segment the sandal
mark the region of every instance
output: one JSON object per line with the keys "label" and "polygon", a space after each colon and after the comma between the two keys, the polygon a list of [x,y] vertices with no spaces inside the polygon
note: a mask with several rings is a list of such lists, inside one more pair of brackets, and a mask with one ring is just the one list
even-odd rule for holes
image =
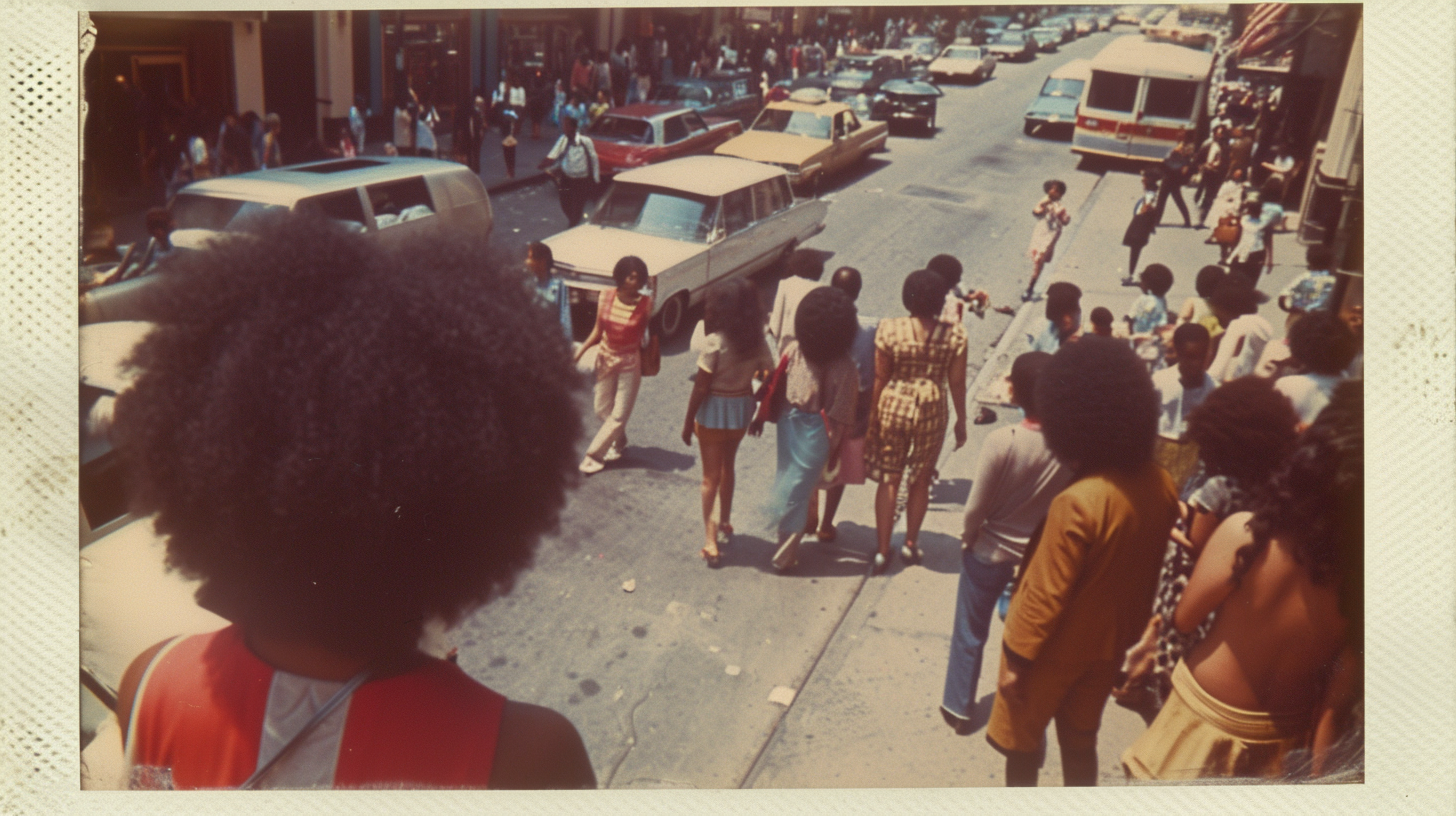
{"label": "sandal", "polygon": [[889,557],[883,553],[876,552],[873,559],[871,573],[873,575],[878,575],[882,574],[887,570],[889,562]]}
{"label": "sandal", "polygon": [[700,550],[700,554],[707,564],[708,568],[716,569],[721,566],[721,552],[709,552],[706,546]]}
{"label": "sandal", "polygon": [[902,545],[900,552],[901,556],[908,564],[919,564],[922,558],[922,553],[915,543],[907,542]]}
{"label": "sandal", "polygon": [[[780,573],[786,572],[797,565],[797,545],[801,536],[796,534],[790,536],[784,541],[773,555],[772,562],[774,569]],[[788,560],[789,554],[793,555],[792,560]]]}
{"label": "sandal", "polygon": [[720,523],[717,528],[716,535],[716,543],[720,548],[729,544],[734,533],[733,527],[728,524],[722,524]]}
{"label": "sandal", "polygon": [[816,534],[818,540],[822,543],[833,542],[837,537],[837,529],[833,527],[821,527]]}

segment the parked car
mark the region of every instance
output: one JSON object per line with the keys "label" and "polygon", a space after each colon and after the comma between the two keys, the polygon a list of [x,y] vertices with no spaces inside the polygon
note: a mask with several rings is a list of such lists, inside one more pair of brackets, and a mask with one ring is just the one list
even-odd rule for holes
{"label": "parked car", "polygon": [[872,103],[877,118],[888,122],[907,121],[917,124],[927,135],[934,131],[938,98],[944,94],[935,85],[921,81],[897,79],[888,81],[881,86]]}
{"label": "parked car", "polygon": [[711,153],[718,145],[743,132],[743,127],[736,119],[728,118],[705,119],[692,109],[676,105],[634,104],[608,110],[591,123],[586,132],[593,142],[600,164],[601,174],[607,175],[642,166],[688,155]]}
{"label": "parked car", "polygon": [[[566,281],[575,312],[584,318],[602,291],[613,286],[612,267],[623,256],[634,255],[646,261],[650,279],[646,291],[654,297],[654,319],[662,336],[671,337],[688,328],[690,307],[703,302],[711,286],[770,266],[823,229],[828,201],[794,197],[784,168],[727,156],[690,156],[619,173],[588,222],[548,238],[556,270]],[[772,106],[759,117],[776,113]]]}
{"label": "parked car", "polygon": [[[168,204],[177,228],[170,237],[177,247],[199,246],[218,232],[234,230],[259,213],[276,210],[314,211],[357,231],[379,235],[383,239],[433,227],[468,230],[489,235],[494,221],[488,193],[479,177],[462,164],[434,159],[371,156],[300,164],[197,181],[182,188]],[[80,323],[145,319],[145,299],[155,280],[149,268],[134,278],[89,289],[81,296]]]}
{"label": "parked car", "polygon": [[835,71],[828,79],[828,96],[830,100],[850,105],[860,118],[873,119],[872,98],[882,84],[892,79],[905,79],[911,77],[904,57],[897,53],[876,53],[867,55],[848,55],[840,58]]}
{"label": "parked car", "polygon": [[932,36],[913,36],[901,38],[899,45],[900,50],[910,52],[914,61],[919,64],[927,64],[936,58],[941,50],[937,38]]}
{"label": "parked car", "polygon": [[1053,52],[1057,51],[1062,39],[1062,33],[1059,28],[1048,26],[1031,29],[1028,34],[1036,41],[1039,52]]}
{"label": "parked car", "polygon": [[690,107],[706,119],[717,117],[733,117],[746,126],[757,115],[763,104],[758,83],[746,72],[711,74],[707,77],[666,79],[653,86],[649,94],[649,103]]}
{"label": "parked car", "polygon": [[1075,127],[1078,105],[1091,72],[1091,61],[1087,59],[1076,59],[1062,65],[1052,72],[1045,81],[1038,95],[1029,105],[1025,114],[1024,132],[1029,135],[1051,128],[1069,131]]}
{"label": "parked car", "polygon": [[769,103],[747,132],[720,146],[714,153],[768,163],[785,169],[792,185],[802,191],[817,191],[825,177],[863,159],[870,153],[884,148],[888,138],[888,125],[882,122],[862,121],[849,105],[829,100],[823,92],[816,89],[800,89],[787,101]]}
{"label": "parked car", "polygon": [[1076,35],[1080,37],[1088,35],[1099,30],[1099,26],[1096,17],[1092,15],[1081,15],[1073,18]]}
{"label": "parked car", "polygon": [[997,60],[983,48],[976,46],[953,44],[946,47],[936,59],[929,64],[928,69],[932,78],[939,82],[954,80],[963,81],[967,80],[978,83],[993,76]]}
{"label": "parked car", "polygon": [[1036,41],[1026,31],[1005,31],[996,39],[986,46],[987,52],[999,59],[1009,61],[1028,61],[1034,59],[1038,49]]}

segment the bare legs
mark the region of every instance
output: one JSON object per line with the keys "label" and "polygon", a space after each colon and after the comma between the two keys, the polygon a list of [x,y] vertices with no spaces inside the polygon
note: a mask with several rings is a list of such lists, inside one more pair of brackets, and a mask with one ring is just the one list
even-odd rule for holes
{"label": "bare legs", "polygon": [[[717,535],[719,528],[731,535],[731,512],[735,482],[735,463],[739,440],[715,443],[705,443],[700,440],[703,474],[701,489],[702,510],[706,537],[706,543],[703,549],[704,557],[713,558],[718,557]],[[713,514],[715,502],[719,508],[718,520],[714,521]]]}
{"label": "bare legs", "polygon": [[[877,490],[875,502],[877,535],[877,553],[888,563],[895,516],[895,507],[901,474],[886,475],[885,480],[881,482]],[[913,477],[908,489],[906,512],[906,545],[918,554],[917,541],[921,526],[928,510],[929,500],[929,486],[935,471],[927,467],[923,472]]]}

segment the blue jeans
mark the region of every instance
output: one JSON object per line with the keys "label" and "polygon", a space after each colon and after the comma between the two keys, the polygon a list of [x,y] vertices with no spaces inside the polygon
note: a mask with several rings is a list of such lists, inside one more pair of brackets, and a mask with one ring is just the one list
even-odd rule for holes
{"label": "blue jeans", "polygon": [[803,530],[808,517],[808,507],[829,456],[828,436],[824,421],[818,413],[807,413],[790,405],[780,417],[776,434],[777,450],[777,471],[774,490],[773,509],[779,519],[778,532],[780,541],[792,534]]}
{"label": "blue jeans", "polygon": [[1016,563],[984,564],[967,549],[962,551],[962,567],[958,587],[956,610],[942,705],[946,711],[962,719],[970,719],[976,703],[976,692],[992,615],[998,600],[1014,575]]}

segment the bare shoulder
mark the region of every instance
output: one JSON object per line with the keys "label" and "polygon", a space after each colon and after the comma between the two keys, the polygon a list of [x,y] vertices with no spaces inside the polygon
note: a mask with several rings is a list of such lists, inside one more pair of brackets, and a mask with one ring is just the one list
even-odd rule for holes
{"label": "bare shoulder", "polygon": [[1223,520],[1215,530],[1206,547],[1206,551],[1211,555],[1216,553],[1231,560],[1237,550],[1253,541],[1253,536],[1247,525],[1253,515],[1249,512],[1240,512],[1232,514]]}
{"label": "bare shoulder", "polygon": [[502,715],[495,761],[489,787],[496,789],[579,789],[596,787],[595,775],[581,737],[568,718],[551,709],[521,702],[507,701]]}

